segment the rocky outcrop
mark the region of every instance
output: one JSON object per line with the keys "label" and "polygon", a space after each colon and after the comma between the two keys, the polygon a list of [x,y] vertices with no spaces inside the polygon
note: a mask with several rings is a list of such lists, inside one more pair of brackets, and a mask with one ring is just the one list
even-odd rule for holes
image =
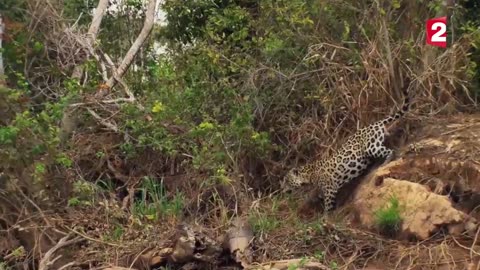
{"label": "rocky outcrop", "polygon": [[373,171],[363,179],[353,195],[352,202],[354,215],[353,220],[358,221],[362,226],[372,230],[377,230],[379,226],[376,214],[379,209],[389,207],[393,196],[398,201],[401,220],[398,237],[402,238],[424,240],[441,230],[449,234],[458,235],[464,233],[475,234],[478,228],[477,221],[480,217],[476,210],[480,204],[480,125],[478,116],[460,116],[443,121],[438,119],[430,124],[424,123],[414,134],[410,144],[402,149],[397,154],[400,158]]}
{"label": "rocky outcrop", "polygon": [[392,163],[375,172],[366,183],[360,186],[354,197],[353,203],[357,213],[357,217],[363,226],[373,229],[378,229],[378,222],[376,214],[381,209],[389,206],[393,197],[399,202],[399,213],[401,218],[400,229],[400,238],[424,240],[428,238],[441,229],[447,229],[448,232],[454,234],[460,234],[466,231],[474,234],[478,225],[474,218],[459,210],[455,209],[450,199],[446,196],[433,193],[427,186],[405,180],[388,177],[389,169],[396,166],[401,166],[402,160]]}

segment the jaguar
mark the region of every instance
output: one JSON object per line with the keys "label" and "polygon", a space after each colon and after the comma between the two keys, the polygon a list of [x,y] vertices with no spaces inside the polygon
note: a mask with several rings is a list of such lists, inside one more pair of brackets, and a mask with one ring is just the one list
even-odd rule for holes
{"label": "jaguar", "polygon": [[306,184],[316,186],[319,192],[318,196],[323,199],[324,211],[328,212],[333,210],[337,194],[339,189],[366,171],[369,165],[376,159],[383,159],[385,164],[392,161],[394,155],[393,150],[384,146],[385,138],[388,133],[387,126],[403,116],[408,111],[410,100],[408,91],[409,83],[402,90],[404,97],[403,104],[401,108],[387,117],[371,124],[358,130],[353,134],[346,138],[345,142],[335,151],[330,155],[324,158],[318,159],[299,167],[289,170],[281,182],[281,188],[285,193]]}

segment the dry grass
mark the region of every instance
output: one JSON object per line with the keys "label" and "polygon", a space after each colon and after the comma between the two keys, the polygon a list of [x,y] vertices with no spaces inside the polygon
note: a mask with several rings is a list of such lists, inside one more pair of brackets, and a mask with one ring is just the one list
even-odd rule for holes
{"label": "dry grass", "polygon": [[[429,239],[419,243],[398,241],[384,238],[377,234],[356,229],[350,225],[338,221],[339,217],[318,217],[307,219],[301,219],[295,215],[295,209],[287,207],[283,209],[285,200],[276,201],[281,204],[276,212],[272,213],[272,198],[262,198],[261,209],[251,210],[262,213],[256,218],[266,217],[277,219],[277,225],[270,228],[264,225],[261,229],[267,229],[261,232],[256,231],[254,261],[263,262],[294,258],[311,257],[333,268],[342,269],[362,269],[367,266],[389,267],[387,269],[436,269],[443,265],[448,265],[454,269],[460,269],[465,265],[479,258],[475,244],[476,240],[465,237],[459,238],[443,235],[436,235]],[[52,237],[51,227],[79,236],[84,241],[79,245],[63,250],[64,263],[75,261],[78,268],[85,269],[98,269],[103,265],[128,265],[139,258],[141,254],[168,244],[168,241],[175,235],[175,226],[180,221],[175,219],[164,219],[158,222],[135,223],[129,218],[120,223],[124,229],[119,239],[112,239],[111,235],[119,221],[114,219],[114,212],[127,218],[120,210],[108,209],[105,204],[99,204],[95,213],[90,209],[77,209],[69,214],[56,214],[50,213],[45,215],[51,226],[43,226],[43,221],[37,217],[29,217],[33,222],[29,229],[38,233],[34,245],[39,247],[46,236]],[[25,257],[12,257],[12,249],[6,254],[10,260],[29,261],[33,256],[39,259],[58,236],[54,236],[51,241],[43,244],[43,252],[31,253]],[[209,225],[221,225],[205,230],[213,237],[222,235],[227,227],[217,220],[210,220]],[[19,222],[17,226],[26,227]]]}
{"label": "dry grass", "polygon": [[[369,5],[362,2],[351,3],[348,8],[353,10],[360,27],[372,27],[378,31],[370,38],[362,36],[352,43],[328,40],[330,35],[328,29],[320,25],[316,34],[321,42],[310,45],[307,52],[298,58],[294,69],[288,73],[272,67],[267,63],[253,69],[249,77],[249,87],[263,91],[274,89],[270,104],[264,104],[258,114],[259,126],[274,129],[273,135],[276,143],[285,146],[287,152],[276,160],[283,167],[289,167],[328,153],[340,143],[348,135],[358,128],[386,116],[400,106],[403,99],[400,89],[408,78],[412,83],[410,89],[413,104],[407,118],[412,121],[441,114],[448,114],[477,107],[477,101],[471,94],[466,73],[469,64],[468,53],[470,46],[469,37],[465,36],[456,40],[452,47],[441,51],[424,44],[424,34],[411,17],[427,18],[426,9],[422,4],[410,3],[402,7],[403,12],[399,14],[385,6],[387,15],[380,15],[380,7],[373,3]],[[396,29],[399,33],[392,34],[385,24],[393,21],[406,27]],[[331,1],[332,6],[342,6],[346,1]],[[312,93],[306,97],[299,97],[298,93]],[[278,175],[271,174],[266,177],[276,179]]]}
{"label": "dry grass", "polygon": [[465,236],[460,239],[441,234],[433,236],[429,239],[421,242],[410,242],[387,239],[377,233],[356,229],[354,225],[346,223],[340,215],[325,217],[318,216],[303,219],[295,215],[295,209],[281,210],[276,214],[271,212],[271,201],[265,199],[263,206],[270,216],[277,216],[281,221],[275,229],[260,235],[255,243],[257,244],[256,259],[263,262],[292,258],[310,257],[318,260],[327,265],[337,265],[338,269],[362,269],[368,266],[372,267],[376,265],[382,269],[437,269],[444,264],[456,269],[465,263],[474,262],[479,259],[472,244],[477,240]]}
{"label": "dry grass", "polygon": [[[324,44],[312,45],[312,54],[327,56],[322,59],[326,67],[317,75],[325,80],[321,80],[310,77],[302,79],[314,79],[319,81],[319,89],[326,82],[331,81],[334,86],[331,92],[323,93],[319,90],[322,100],[318,100],[324,108],[323,114],[319,112],[305,111],[300,121],[294,123],[292,118],[289,127],[285,132],[290,134],[291,141],[285,142],[295,148],[300,137],[321,147],[325,147],[327,143],[319,143],[327,141],[333,147],[340,140],[358,127],[371,123],[373,119],[379,119],[392,112],[392,108],[399,108],[403,99],[400,93],[394,91],[394,83],[390,80],[384,53],[378,50],[381,45],[381,40],[366,45],[361,54],[365,70],[361,73],[355,72],[351,67],[344,64],[342,59],[338,56],[342,50],[348,51],[350,49]],[[460,41],[457,45],[438,55],[435,61],[426,66],[424,71],[402,62],[400,53],[403,49],[400,45],[394,48],[392,57],[398,64],[401,74],[397,80],[408,77],[413,80],[410,90],[413,101],[413,109],[410,115],[420,114],[431,116],[435,114],[449,112],[448,107],[452,106],[457,110],[466,105],[472,106],[476,104],[467,89],[468,84],[462,77],[468,46],[468,41]],[[291,84],[295,84],[301,77],[294,73]],[[330,55],[337,55],[338,59],[327,57]],[[399,81],[399,87],[404,83]],[[280,87],[288,87],[291,85],[284,85]],[[358,77],[360,74],[366,78]]]}

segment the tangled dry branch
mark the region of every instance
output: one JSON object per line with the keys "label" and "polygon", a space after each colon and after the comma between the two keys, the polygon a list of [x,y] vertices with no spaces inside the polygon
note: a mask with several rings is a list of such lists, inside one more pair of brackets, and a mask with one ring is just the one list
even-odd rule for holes
{"label": "tangled dry branch", "polygon": [[[48,270],[51,265],[56,261],[61,258],[61,255],[58,256],[53,258],[54,254],[60,249],[70,245],[72,245],[81,241],[83,241],[83,239],[79,237],[71,238],[71,234],[68,234],[59,240],[56,245],[46,252],[42,258],[39,263],[38,269],[41,270]],[[72,266],[76,262],[71,262],[59,268],[60,269],[65,269],[68,267]]]}

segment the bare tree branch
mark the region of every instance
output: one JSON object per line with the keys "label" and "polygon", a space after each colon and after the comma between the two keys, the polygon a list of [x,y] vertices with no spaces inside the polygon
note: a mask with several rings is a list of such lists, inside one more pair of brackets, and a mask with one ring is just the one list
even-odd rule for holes
{"label": "bare tree branch", "polygon": [[40,261],[39,264],[39,270],[46,270],[57,260],[61,257],[61,255],[57,256],[58,257],[52,258],[52,257],[57,250],[64,247],[69,245],[74,244],[80,241],[84,241],[80,237],[76,237],[72,239],[68,240],[71,236],[69,233],[68,235],[60,239],[58,243],[49,250],[48,250]]}
{"label": "bare tree branch", "polygon": [[[92,22],[87,33],[88,42],[87,46],[92,47],[93,47],[96,39],[96,37],[100,28],[101,22],[108,6],[108,0],[100,0],[94,13],[93,17]],[[80,66],[76,66],[72,74],[72,78],[79,79],[80,79],[83,71],[83,67]]]}
{"label": "bare tree branch", "polygon": [[106,84],[111,88],[122,78],[125,73],[145,41],[153,28],[154,22],[155,13],[156,5],[157,0],[150,0],[146,12],[146,16],[144,24],[142,29],[139,35],[126,54],[117,70],[113,72],[113,76],[108,80]]}
{"label": "bare tree branch", "polygon": [[[113,99],[100,99],[106,96],[101,94],[94,96],[97,100],[94,102],[71,104],[64,113],[62,121],[61,136],[61,141],[64,142],[70,135],[78,125],[78,121],[68,108],[74,108],[84,105],[97,103],[102,104],[114,104],[120,102],[134,102],[135,98],[126,83],[121,80],[123,76],[131,64],[151,32],[153,28],[157,4],[157,0],[150,0],[147,7],[145,20],[141,31],[135,41],[126,54],[118,68],[115,65],[107,55],[103,55],[105,59],[106,64],[96,52],[95,46],[95,39],[100,27],[100,24],[107,7],[108,0],[100,0],[96,10],[88,32],[88,43],[83,45],[88,51],[90,55],[94,57],[99,62],[104,80],[107,80],[105,84],[108,89],[112,89],[117,83],[121,84],[127,97],[121,97]],[[91,108],[87,108],[88,112],[102,125],[113,131],[118,132],[118,127],[102,118]],[[83,70],[80,66],[76,66],[72,74],[72,78],[77,79],[81,78]],[[107,79],[107,74],[106,67],[113,69],[111,78]],[[138,109],[144,109],[140,104]]]}
{"label": "bare tree branch", "polygon": [[119,132],[119,130],[117,126],[100,117],[98,114],[91,109],[89,108],[87,108],[88,112],[99,122],[104,126],[110,130],[114,131],[115,132]]}
{"label": "bare tree branch", "polygon": [[[104,15],[108,6],[108,0],[100,0],[94,13],[92,21],[87,34],[87,48],[93,47]],[[60,131],[60,136],[61,142],[65,142],[76,128],[79,120],[77,118],[70,109],[72,107],[67,106],[62,118]],[[84,69],[81,65],[77,65],[74,69],[72,73],[71,78],[80,80]]]}

